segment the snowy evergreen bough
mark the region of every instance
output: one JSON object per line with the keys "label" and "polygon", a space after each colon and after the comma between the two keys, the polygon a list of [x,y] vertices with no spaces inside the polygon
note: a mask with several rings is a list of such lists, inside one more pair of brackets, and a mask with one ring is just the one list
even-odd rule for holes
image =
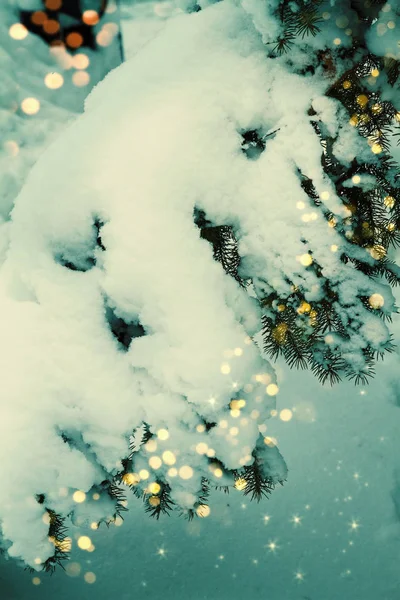
{"label": "snowy evergreen bough", "polygon": [[[176,15],[135,57],[108,75],[86,100],[85,112],[46,150],[32,170],[13,210],[9,249],[0,277],[2,338],[5,351],[0,370],[3,392],[0,438],[4,454],[14,458],[1,464],[0,517],[5,549],[32,568],[51,570],[68,555],[67,517],[75,524],[110,522],[125,511],[128,489],[144,500],[146,511],[156,518],[175,509],[190,518],[207,516],[210,487],[233,488],[258,501],[286,479],[287,468],[265,423],[275,409],[278,384],[269,360],[283,355],[290,367],[311,368],[320,380],[334,383],[345,377],[364,383],[373,372],[374,362],[393,347],[387,323],[395,309],[391,287],[399,282],[399,269],[390,256],[399,239],[399,191],[397,166],[389,154],[399,116],[396,105],[398,47],[391,36],[396,16],[390,5],[377,2],[368,5],[344,0],[333,7],[327,2],[225,0],[215,5],[179,4],[191,14]],[[29,448],[29,465],[21,448]]]}

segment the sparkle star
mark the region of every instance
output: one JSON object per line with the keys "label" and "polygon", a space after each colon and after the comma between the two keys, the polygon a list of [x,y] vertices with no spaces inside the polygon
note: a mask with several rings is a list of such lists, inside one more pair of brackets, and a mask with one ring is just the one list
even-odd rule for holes
{"label": "sparkle star", "polygon": [[295,580],[296,580],[300,582],[304,580],[304,574],[302,572],[298,571],[296,571],[294,576]]}
{"label": "sparkle star", "polygon": [[355,472],[353,476],[354,478],[354,479],[358,480],[360,477],[360,475],[357,471],[356,474]]}
{"label": "sparkle star", "polygon": [[166,553],[165,549],[161,547],[157,550],[157,554],[162,557],[164,557]]}
{"label": "sparkle star", "polygon": [[276,541],[270,541],[267,545],[266,547],[268,548],[270,552],[275,553],[278,548]]}
{"label": "sparkle star", "polygon": [[353,519],[350,523],[350,528],[352,531],[356,531],[360,526],[359,522]]}
{"label": "sparkle star", "polygon": [[292,523],[296,526],[300,524],[301,524],[301,517],[297,516],[299,515],[294,515],[291,520]]}
{"label": "sparkle star", "polygon": [[264,515],[263,520],[265,524],[268,524],[270,520],[271,517],[268,515]]}

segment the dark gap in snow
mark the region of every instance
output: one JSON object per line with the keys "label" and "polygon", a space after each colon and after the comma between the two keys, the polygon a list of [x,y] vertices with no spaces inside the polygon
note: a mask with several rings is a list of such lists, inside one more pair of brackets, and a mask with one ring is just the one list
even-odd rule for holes
{"label": "dark gap in snow", "polygon": [[194,208],[193,215],[193,219],[196,226],[200,229],[213,226],[213,223],[208,219],[207,219],[205,211],[195,206]]}
{"label": "dark gap in snow", "polygon": [[39,504],[43,504],[45,500],[45,495],[43,494],[37,494],[36,497],[36,499]]}
{"label": "dark gap in snow", "polygon": [[211,423],[204,421],[204,425],[206,429],[207,433],[209,431],[217,425],[217,423],[215,422],[211,422]]}
{"label": "dark gap in snow", "polygon": [[98,217],[97,216],[94,220],[93,226],[95,230],[96,234],[96,246],[100,248],[103,251],[107,250],[106,249],[102,241],[101,234],[101,230],[104,225],[104,222]]}
{"label": "dark gap in snow", "polygon": [[106,307],[106,319],[113,335],[124,349],[128,350],[132,339],[144,336],[146,332],[139,320],[134,320],[130,322],[125,321],[123,318],[117,316],[113,309],[109,307]]}
{"label": "dark gap in snow", "polygon": [[249,160],[257,160],[265,149],[266,143],[263,135],[257,130],[248,130],[250,131],[240,132],[243,139],[241,146],[243,152]]}
{"label": "dark gap in snow", "polygon": [[80,272],[85,272],[90,270],[97,264],[96,255],[96,250],[100,249],[102,251],[106,250],[101,237],[101,230],[104,224],[105,223],[95,216],[92,227],[92,233],[87,243],[78,247],[65,248],[55,254],[54,260],[64,267],[70,270]]}

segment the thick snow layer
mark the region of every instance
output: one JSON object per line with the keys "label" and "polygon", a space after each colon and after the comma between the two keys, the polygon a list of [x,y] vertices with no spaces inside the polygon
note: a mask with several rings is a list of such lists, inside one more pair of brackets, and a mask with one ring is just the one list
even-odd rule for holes
{"label": "thick snow layer", "polygon": [[[139,468],[148,468],[152,480],[161,475],[172,487],[172,497],[181,507],[192,507],[203,475],[224,484],[208,460],[215,455],[230,470],[252,463],[252,451],[274,407],[277,388],[274,373],[250,338],[257,330],[260,316],[256,303],[214,262],[210,245],[200,237],[193,220],[194,207],[202,208],[214,223],[232,225],[240,235],[239,251],[259,290],[268,280],[282,295],[290,289],[287,277],[304,288],[308,300],[321,298],[319,280],[300,257],[310,256],[323,266],[324,274],[336,282],[341,302],[354,307],[354,316],[365,322],[367,313],[356,301],[360,288],[365,296],[380,292],[389,310],[393,299],[384,287],[371,282],[359,272],[347,272],[330,245],[344,246],[343,240],[314,210],[299,184],[298,169],[310,179],[331,213],[340,215],[343,209],[320,166],[321,149],[307,113],[312,104],[320,119],[333,126],[334,103],[322,99],[325,82],[292,75],[280,61],[268,60],[262,41],[243,9],[225,1],[198,15],[176,17],[128,63],[110,73],[88,98],[85,111],[43,155],[32,171],[12,213],[11,244],[2,273],[0,295],[2,340],[5,351],[0,370],[3,390],[0,425],[0,453],[13,455],[13,461],[1,463],[0,516],[4,538],[11,543],[8,552],[35,567],[53,553],[42,508],[34,499],[35,494],[45,494],[47,507],[67,515],[74,507],[73,490],[87,491],[121,468],[121,458],[127,456],[130,432],[145,421],[154,433],[163,428],[169,432],[141,454]],[[347,350],[355,355],[365,340],[377,348],[388,334],[377,317],[372,317]],[[242,132],[255,129],[271,135],[259,160],[249,160],[241,150]],[[133,338],[126,352],[111,333],[110,318],[142,326],[147,335]],[[286,477],[285,464],[271,455],[275,481]],[[232,399],[244,400],[240,417],[228,408]],[[346,150],[349,162],[359,150],[355,135]],[[160,458],[167,451],[174,453],[176,469]],[[302,220],[295,204],[300,200],[310,217]],[[208,432],[202,429],[203,420],[218,424]],[[61,432],[76,442],[75,447],[62,442]],[[195,448],[207,446],[207,455]],[[77,450],[77,439],[86,452]]]}

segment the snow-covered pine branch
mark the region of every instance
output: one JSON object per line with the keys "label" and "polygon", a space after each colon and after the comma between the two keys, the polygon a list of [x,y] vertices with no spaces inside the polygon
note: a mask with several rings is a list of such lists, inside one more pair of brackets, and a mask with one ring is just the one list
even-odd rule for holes
{"label": "snow-covered pine branch", "polygon": [[[289,54],[278,57],[270,45],[282,26],[275,12],[261,14],[261,2],[239,4],[226,0],[199,12],[176,17],[130,61],[108,75],[87,99],[85,111],[42,156],[34,167],[13,211],[9,253],[1,274],[1,322],[4,357],[0,365],[3,396],[0,437],[3,453],[14,457],[0,466],[0,519],[7,552],[37,569],[52,567],[67,551],[63,517],[71,516],[74,522],[112,520],[124,507],[122,486],[131,487],[155,516],[174,507],[188,515],[206,516],[208,486],[234,486],[258,499],[286,477],[286,466],[266,428],[278,388],[272,366],[263,359],[254,338],[263,323],[266,348],[273,356],[282,351],[291,365],[310,365],[321,378],[337,379],[342,374],[361,379],[370,372],[374,356],[390,348],[390,334],[381,316],[389,317],[395,306],[390,288],[379,276],[398,282],[397,267],[386,260],[389,245],[397,241],[398,195],[384,148],[375,139],[370,147],[354,127],[378,114],[391,112],[390,106],[375,112],[366,93],[358,93],[354,102],[363,112],[349,117],[333,82],[351,67],[350,60],[337,54],[333,40],[323,61],[300,37]],[[258,23],[268,17],[271,41]],[[353,71],[350,88],[363,76]],[[326,51],[329,37],[319,42]]]}

